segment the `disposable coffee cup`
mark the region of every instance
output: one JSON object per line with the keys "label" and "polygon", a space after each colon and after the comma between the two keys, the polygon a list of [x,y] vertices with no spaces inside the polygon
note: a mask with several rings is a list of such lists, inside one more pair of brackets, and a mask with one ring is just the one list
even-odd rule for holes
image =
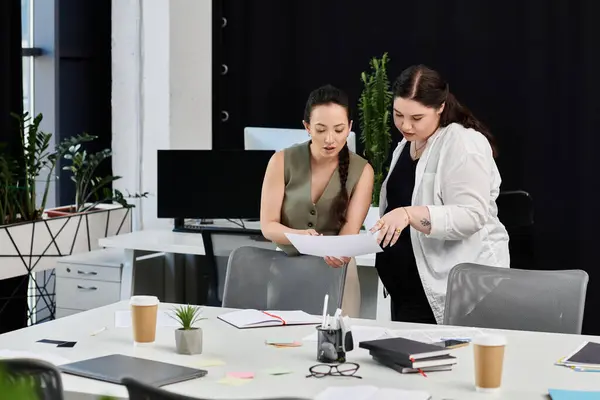
{"label": "disposable coffee cup", "polygon": [[133,296],[130,300],[131,313],[134,344],[150,344],[154,342],[156,337],[157,315],[159,301],[157,297],[153,296]]}
{"label": "disposable coffee cup", "polygon": [[504,358],[506,343],[506,338],[499,335],[488,335],[475,338],[472,340],[474,354],[475,376],[475,387],[478,392],[490,393],[494,393],[500,390],[502,379]]}

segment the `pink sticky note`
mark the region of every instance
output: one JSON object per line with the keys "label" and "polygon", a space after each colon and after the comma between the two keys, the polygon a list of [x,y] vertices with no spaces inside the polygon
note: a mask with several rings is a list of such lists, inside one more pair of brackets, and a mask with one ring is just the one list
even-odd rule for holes
{"label": "pink sticky note", "polygon": [[240,379],[253,379],[254,377],[254,373],[252,372],[230,372],[226,374],[228,377]]}

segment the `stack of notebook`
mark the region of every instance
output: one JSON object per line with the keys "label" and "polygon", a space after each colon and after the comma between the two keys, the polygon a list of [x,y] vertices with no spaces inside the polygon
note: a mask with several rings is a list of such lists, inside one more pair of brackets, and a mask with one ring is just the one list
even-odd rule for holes
{"label": "stack of notebook", "polygon": [[360,342],[359,347],[369,350],[374,360],[401,373],[420,373],[451,370],[453,365],[457,362],[456,356],[450,356],[450,350],[436,345],[425,343],[403,338],[390,338]]}

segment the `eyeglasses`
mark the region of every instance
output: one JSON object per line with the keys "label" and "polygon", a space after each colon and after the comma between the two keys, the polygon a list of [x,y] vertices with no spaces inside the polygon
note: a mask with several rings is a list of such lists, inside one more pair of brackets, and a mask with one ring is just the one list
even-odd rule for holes
{"label": "eyeglasses", "polygon": [[360,367],[360,365],[356,363],[350,362],[339,364],[318,364],[313,366],[309,368],[310,374],[305,377],[312,377],[321,378],[327,376],[337,376],[352,377],[362,379],[362,377],[355,375]]}

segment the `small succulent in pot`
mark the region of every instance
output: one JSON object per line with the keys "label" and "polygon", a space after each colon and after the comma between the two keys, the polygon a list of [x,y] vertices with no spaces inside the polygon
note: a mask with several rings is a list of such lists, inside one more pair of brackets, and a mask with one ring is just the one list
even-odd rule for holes
{"label": "small succulent in pot", "polygon": [[174,318],[180,323],[181,327],[175,330],[176,347],[178,354],[200,354],[202,351],[203,333],[201,328],[192,326],[198,321],[205,318],[200,318],[201,307],[190,305],[182,305],[175,308],[174,313]]}

